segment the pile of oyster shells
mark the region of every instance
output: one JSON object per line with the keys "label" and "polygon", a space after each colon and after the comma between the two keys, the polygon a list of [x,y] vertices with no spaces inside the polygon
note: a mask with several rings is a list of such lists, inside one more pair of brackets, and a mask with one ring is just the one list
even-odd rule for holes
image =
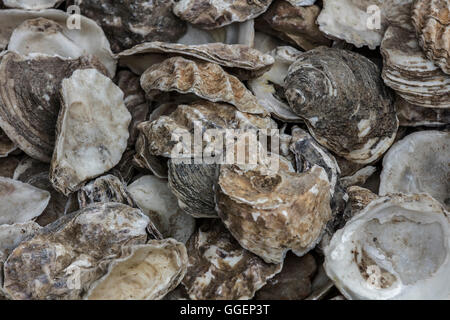
{"label": "pile of oyster shells", "polygon": [[[73,0],[1,0],[0,9],[0,299],[438,299],[450,299],[450,0],[173,0]],[[174,137],[182,129],[194,138],[196,129],[253,130],[278,130],[279,152],[262,152],[258,165],[179,162],[173,155]],[[253,156],[247,139],[235,139],[232,148],[242,146]],[[187,159],[196,158],[198,150],[189,150],[182,155]],[[269,165],[271,159],[280,163],[276,170]]]}

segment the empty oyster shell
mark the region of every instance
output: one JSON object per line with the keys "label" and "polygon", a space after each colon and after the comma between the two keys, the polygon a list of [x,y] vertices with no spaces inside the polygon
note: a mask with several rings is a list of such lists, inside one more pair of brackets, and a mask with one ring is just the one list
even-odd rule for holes
{"label": "empty oyster shell", "polygon": [[391,193],[403,193],[407,194],[422,193],[427,193],[450,209],[450,133],[437,131],[420,131],[409,135],[400,141],[395,143],[383,159],[383,169],[381,173],[381,178],[379,194],[384,195]]}
{"label": "empty oyster shell", "polygon": [[172,11],[173,1],[162,0],[148,1],[140,0],[129,2],[131,1],[97,0],[75,0],[75,5],[79,6],[82,14],[94,20],[101,26],[109,40],[113,51],[118,52],[132,47],[137,44],[148,41],[174,41],[181,37],[186,31],[186,23],[175,16]]}
{"label": "empty oyster shell", "polygon": [[126,148],[129,135],[128,128],[132,117],[123,103],[123,92],[108,78],[104,76],[94,69],[76,70],[71,77],[63,80],[61,92],[62,96],[62,107],[58,118],[56,147],[52,158],[50,179],[55,188],[66,195],[79,189],[84,181],[94,178],[106,172],[118,164]]}
{"label": "empty oyster shell", "polygon": [[149,42],[140,44],[128,50],[122,52],[117,55],[122,64],[129,66],[134,73],[141,74],[154,64],[159,63],[171,56],[180,56],[188,58],[193,58],[217,64],[221,66],[231,73],[235,74],[243,80],[260,76],[270,68],[274,62],[271,56],[263,54],[257,50],[245,45],[214,43],[203,44],[199,45],[157,42]]}
{"label": "empty oyster shell", "polygon": [[194,231],[196,224],[195,219],[185,213],[178,207],[176,198],[169,188],[167,181],[158,178],[154,176],[143,176],[128,186],[128,191],[139,206],[143,211],[155,224],[157,228],[165,238],[172,238],[185,244]]}
{"label": "empty oyster shell", "polygon": [[181,0],[175,2],[173,9],[174,13],[182,19],[187,21],[190,23],[205,29],[212,29],[224,26],[236,22],[241,22],[252,19],[265,12],[272,2],[272,0],[261,0],[257,1],[237,0]]}
{"label": "empty oyster shell", "polygon": [[442,70],[432,62],[428,60],[419,45],[414,32],[403,27],[390,26],[387,30],[381,45],[381,50],[384,60],[382,76],[385,83],[396,91],[400,96],[413,105],[435,108],[449,108],[450,104],[450,76],[442,72]]}
{"label": "empty oyster shell", "polygon": [[412,20],[415,27],[420,45],[425,52],[426,56],[442,69],[445,73],[450,74],[450,41],[448,40],[450,36],[450,0],[419,0],[414,3],[413,10]]}
{"label": "empty oyster shell", "polygon": [[98,58],[108,71],[110,78],[114,77],[116,69],[116,61],[111,51],[109,43],[100,27],[92,20],[81,15],[79,16],[81,29],[77,29],[70,24],[73,19],[70,14],[60,10],[48,9],[49,10],[31,11],[12,9],[10,10],[0,10],[0,17],[2,31],[0,34],[0,49],[8,47],[8,49],[22,54],[35,53],[40,53],[52,55],[56,53],[62,57],[73,58],[77,58],[84,55],[92,55]]}
{"label": "empty oyster shell", "polygon": [[380,198],[371,202],[365,209],[347,223],[344,228],[336,232],[329,246],[325,251],[325,269],[328,275],[346,298],[351,299],[448,299],[450,295],[449,281],[450,269],[450,222],[448,218],[448,214],[438,202],[426,195],[400,195]]}
{"label": "empty oyster shell", "polygon": [[98,178],[83,186],[78,192],[78,200],[80,208],[84,208],[94,203],[104,203],[113,202],[122,203],[132,207],[137,208],[137,205],[127,190],[123,182],[115,176],[110,174]]}
{"label": "empty oyster shell", "polygon": [[290,66],[285,82],[286,97],[293,111],[304,119],[311,133],[318,142],[338,155],[351,161],[364,164],[373,162],[381,157],[393,143],[398,129],[398,121],[394,107],[393,96],[383,83],[376,65],[362,55],[345,50],[324,47],[320,47],[302,54],[295,63]]}
{"label": "empty oyster shell", "polygon": [[6,7],[13,8],[29,10],[38,10],[52,8],[56,6],[64,0],[9,0],[3,0],[3,2]]}
{"label": "empty oyster shell", "polygon": [[254,114],[267,114],[266,110],[258,104],[257,100],[249,90],[235,77],[228,74],[218,65],[207,62],[198,61],[196,62],[180,57],[170,58],[159,64],[153,66],[146,70],[141,78],[141,85],[150,100],[157,100],[158,95],[164,92],[175,91],[184,94],[190,93],[207,100],[215,102],[226,102],[235,106],[239,111]]}
{"label": "empty oyster shell", "polygon": [[8,178],[0,177],[0,224],[8,224],[23,223],[31,220],[39,216],[44,211],[48,204],[50,199],[50,193],[27,184],[14,180]]}
{"label": "empty oyster shell", "polygon": [[169,292],[178,286],[185,275],[187,270],[188,258],[186,248],[183,244],[171,239],[165,240],[152,240],[144,245],[137,245],[129,247],[125,247],[122,251],[122,257],[113,261],[109,266],[107,274],[94,283],[92,285],[86,297],[89,300],[156,300],[161,299]]}
{"label": "empty oyster shell", "polygon": [[[303,6],[296,6],[286,1],[275,1],[273,5],[262,15],[258,19],[257,21],[261,21],[273,30],[267,31],[267,32],[296,45],[305,50],[310,50],[321,45],[330,46],[332,41],[325,37],[316,24],[316,20],[321,10],[319,6],[315,5]],[[263,32],[267,30],[267,28],[263,28]]]}
{"label": "empty oyster shell", "polygon": [[267,284],[261,289],[257,291],[255,296],[256,300],[302,300],[310,295],[312,289],[311,280],[316,271],[317,266],[314,258],[312,255],[308,254],[302,257],[298,257],[291,253],[288,253],[284,261],[282,271],[269,280]]}
{"label": "empty oyster shell", "polygon": [[299,256],[303,255],[315,246],[323,233],[326,223],[331,219],[330,198],[330,185],[325,170],[315,165],[309,170],[299,174],[292,172],[286,160],[280,159],[279,170],[274,170],[261,164],[250,170],[244,166],[234,165],[221,165],[216,197],[218,214],[232,234],[244,248],[256,254],[269,263],[278,263],[282,262],[287,251],[291,250]]}
{"label": "empty oyster shell", "polygon": [[104,275],[109,264],[113,259],[118,258],[124,245],[144,244],[147,238],[146,229],[149,219],[138,210],[119,203],[109,203],[94,205],[63,217],[45,228],[31,239],[23,242],[11,253],[4,266],[4,290],[12,299],[79,299],[92,283]]}
{"label": "empty oyster shell", "polygon": [[262,259],[241,247],[237,241],[233,238],[220,221],[212,220],[203,224],[188,242],[187,247],[189,258],[188,270],[183,282],[191,299],[196,300],[239,300],[251,299],[257,290],[264,286],[268,280],[281,271],[282,264],[266,264]]}
{"label": "empty oyster shell", "polygon": [[90,68],[97,68],[101,71],[107,73],[102,64],[96,59],[81,57],[77,59],[68,59],[37,54],[30,56],[23,56],[13,52],[8,52],[3,56],[0,66],[0,125],[10,139],[16,143],[18,147],[30,156],[44,162],[50,162],[55,144],[55,130],[58,114],[60,108],[59,91],[63,79],[71,76],[75,70]]}
{"label": "empty oyster shell", "polygon": [[3,130],[0,129],[0,158],[3,158],[8,156],[9,154],[17,149],[17,147],[14,142],[11,141],[3,131]]}
{"label": "empty oyster shell", "polygon": [[409,103],[405,100],[399,96],[397,96],[395,105],[397,113],[399,120],[400,126],[410,126],[414,127],[421,126],[433,127],[445,125],[450,123],[450,108],[429,108],[418,106],[413,105]]}

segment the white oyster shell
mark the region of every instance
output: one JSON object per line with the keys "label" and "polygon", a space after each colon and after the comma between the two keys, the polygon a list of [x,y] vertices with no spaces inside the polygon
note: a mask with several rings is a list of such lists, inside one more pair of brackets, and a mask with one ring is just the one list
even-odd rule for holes
{"label": "white oyster shell", "polygon": [[406,194],[423,193],[427,193],[446,206],[447,211],[450,209],[450,132],[432,131],[423,131],[412,133],[401,140],[395,143],[385,156],[383,160],[383,169],[381,173],[379,195],[385,195],[391,193],[402,193]]}
{"label": "white oyster shell", "polygon": [[347,223],[343,229],[337,231],[333,237],[329,246],[325,248],[325,269],[328,275],[346,298],[351,299],[450,299],[450,221],[447,213],[439,203],[426,195],[397,196],[393,195],[372,201],[369,205]]}
{"label": "white oyster shell", "polygon": [[44,190],[39,189],[27,184],[14,180],[8,178],[0,177],[0,224],[8,224],[23,223],[31,220],[39,216],[44,211],[48,204],[50,199],[50,193]]}
{"label": "white oyster shell", "polygon": [[54,7],[63,1],[64,0],[10,0],[3,0],[3,2],[6,7],[13,8],[29,10],[38,10],[52,8]]}
{"label": "white oyster shell", "polygon": [[51,180],[55,188],[66,195],[79,189],[84,181],[101,175],[118,164],[126,148],[129,135],[128,128],[131,120],[131,116],[124,104],[122,91],[108,78],[104,76],[94,69],[87,69],[74,72],[70,78],[63,80],[61,92],[62,96],[62,108],[58,119],[57,130],[57,139],[51,167]]}
{"label": "white oyster shell", "polygon": [[165,240],[152,240],[144,245],[138,245],[123,248],[122,253],[122,257],[113,261],[109,266],[107,274],[94,283],[92,285],[86,297],[89,300],[157,300],[161,299],[169,292],[178,286],[186,273],[188,261],[186,248],[183,244],[171,239]]}

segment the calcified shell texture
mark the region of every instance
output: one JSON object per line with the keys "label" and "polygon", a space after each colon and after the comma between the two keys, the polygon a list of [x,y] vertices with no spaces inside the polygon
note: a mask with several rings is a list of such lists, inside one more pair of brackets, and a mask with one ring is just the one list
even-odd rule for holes
{"label": "calcified shell texture", "polygon": [[[236,300],[449,299],[450,111],[450,55],[449,0],[0,0],[0,300]],[[165,314],[199,315],[207,309],[186,301],[183,308],[165,308]],[[156,309],[146,310],[152,318]]]}

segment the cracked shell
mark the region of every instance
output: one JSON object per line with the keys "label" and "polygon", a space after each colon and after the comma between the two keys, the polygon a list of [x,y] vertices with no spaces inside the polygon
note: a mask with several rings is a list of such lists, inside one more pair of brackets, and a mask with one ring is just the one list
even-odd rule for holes
{"label": "cracked shell", "polygon": [[114,77],[116,69],[116,61],[111,51],[109,43],[100,27],[92,20],[81,15],[79,16],[81,29],[77,29],[76,21],[72,15],[61,10],[50,9],[37,11],[31,11],[12,9],[10,10],[0,10],[0,18],[2,29],[0,33],[0,49],[8,47],[8,50],[14,51],[21,54],[38,53],[53,55],[57,54],[62,57],[71,58],[93,55],[100,61],[108,71],[109,77]]}
{"label": "cracked shell", "polygon": [[85,181],[96,177],[106,172],[119,163],[126,148],[129,135],[128,128],[132,117],[123,103],[123,92],[108,78],[104,76],[94,69],[76,70],[71,77],[63,80],[61,92],[61,108],[57,124],[57,139],[51,165],[50,179],[55,189],[67,195],[78,190]]}
{"label": "cracked shell", "polygon": [[50,162],[55,144],[55,128],[60,108],[59,93],[63,79],[72,75],[77,69],[96,68],[102,72],[107,73],[102,64],[95,58],[82,57],[75,59],[68,59],[38,54],[30,56],[25,56],[12,52],[7,52],[2,58],[0,66],[0,125],[11,140],[15,142],[17,146],[31,157],[44,162]]}
{"label": "cracked shell", "polygon": [[450,208],[450,133],[431,130],[412,133],[394,144],[383,159],[383,169],[381,173],[379,195],[385,195],[391,193],[402,193],[407,194],[422,193],[426,193],[433,197],[444,205],[448,211]]}
{"label": "cracked shell", "polygon": [[172,238],[183,243],[187,241],[194,232],[196,224],[195,219],[184,212],[177,206],[177,199],[170,189],[167,182],[154,176],[144,176],[131,183],[128,187],[128,191],[142,210],[155,224],[165,238]]}
{"label": "cracked shell", "polygon": [[321,47],[302,54],[290,67],[285,82],[285,95],[293,111],[304,119],[312,135],[319,143],[336,154],[353,162],[364,164],[370,163],[380,158],[393,143],[398,129],[398,121],[394,106],[394,96],[384,84],[380,76],[377,66],[362,55],[345,50]]}
{"label": "cracked shell", "polygon": [[60,4],[63,0],[9,0],[3,0],[4,5],[9,8],[12,8],[28,10],[39,10],[51,8],[55,7]]}
{"label": "cracked shell", "polygon": [[50,197],[50,193],[44,190],[39,189],[31,185],[23,183],[19,181],[7,178],[0,177],[0,224],[8,224],[23,223],[31,220],[41,215],[49,203]]}
{"label": "cracked shell", "polygon": [[422,0],[414,2],[412,19],[418,38],[420,45],[424,51],[426,56],[442,69],[446,74],[450,74],[450,0]]}
{"label": "cracked shell", "polygon": [[244,249],[240,245],[230,234],[220,221],[214,220],[202,224],[196,233],[192,236],[187,245],[189,260],[188,271],[182,282],[192,300],[247,300],[252,298],[257,290],[264,286],[268,280],[281,271],[282,264],[268,264],[259,257]]}
{"label": "cracked shell", "polygon": [[303,173],[294,173],[285,159],[279,158],[279,171],[264,164],[259,164],[253,169],[235,165],[221,165],[216,198],[218,214],[232,234],[244,248],[256,254],[269,263],[281,263],[289,250],[300,256],[304,255],[319,242],[325,227],[332,217],[330,206],[330,186],[325,169],[315,166]]}
{"label": "cracked shell", "polygon": [[266,115],[267,111],[259,105],[256,98],[245,86],[239,79],[227,73],[218,65],[212,63],[200,61],[193,61],[180,57],[170,58],[159,64],[154,65],[145,71],[141,78],[141,85],[150,100],[159,100],[161,94],[174,91],[183,94],[191,94],[212,102],[225,102],[235,106],[239,111],[254,114],[261,114]]}
{"label": "cracked shell", "polygon": [[271,56],[262,53],[246,45],[217,43],[211,43],[195,45],[191,44],[156,42],[142,43],[128,50],[121,52],[117,56],[123,64],[128,65],[136,74],[141,74],[154,64],[162,62],[170,56],[179,56],[198,59],[204,61],[218,64],[231,73],[243,80],[256,77],[269,70],[274,62]]}
{"label": "cracked shell", "polygon": [[182,36],[186,31],[186,23],[174,15],[172,11],[173,1],[161,0],[148,1],[142,0],[124,0],[120,1],[114,0],[75,0],[75,5],[79,6],[82,14],[92,19],[98,23],[104,31],[111,44],[112,52],[119,52],[132,47],[143,42],[154,41],[162,41],[173,42]]}
{"label": "cracked shell", "polygon": [[404,300],[411,299],[415,300],[428,299],[449,299],[450,295],[449,281],[450,269],[450,222],[448,214],[438,202],[426,195],[394,195],[374,200],[363,210],[349,221],[344,228],[337,231],[330,244],[325,251],[325,269],[328,275],[345,297],[349,299],[379,299],[388,300],[399,299]]}
{"label": "cracked shell", "polygon": [[241,22],[255,18],[265,12],[273,1],[271,0],[260,0],[256,1],[238,0],[180,0],[175,3],[173,9],[174,13],[182,19],[192,24],[204,29],[214,29],[236,22]]}
{"label": "cracked shell", "polygon": [[435,108],[450,108],[450,75],[445,74],[442,70],[427,58],[421,49],[413,31],[407,29],[410,24],[399,27],[390,26],[386,32],[380,48],[384,60],[382,76],[385,83],[393,89],[404,99],[411,104],[424,107]]}
{"label": "cracked shell", "polygon": [[113,261],[109,266],[107,274],[92,285],[86,297],[87,300],[160,300],[169,292],[176,288],[181,282],[186,273],[188,262],[188,258],[186,248],[183,244],[172,239],[165,240],[151,240],[146,244],[122,248],[122,257]]}
{"label": "cracked shell", "polygon": [[82,294],[89,288],[91,284],[103,276],[112,260],[117,259],[120,255],[122,246],[145,244],[147,237],[146,228],[150,220],[138,210],[119,203],[108,203],[94,205],[63,217],[43,229],[31,239],[23,242],[11,253],[4,266],[4,290],[13,299],[80,299]]}

